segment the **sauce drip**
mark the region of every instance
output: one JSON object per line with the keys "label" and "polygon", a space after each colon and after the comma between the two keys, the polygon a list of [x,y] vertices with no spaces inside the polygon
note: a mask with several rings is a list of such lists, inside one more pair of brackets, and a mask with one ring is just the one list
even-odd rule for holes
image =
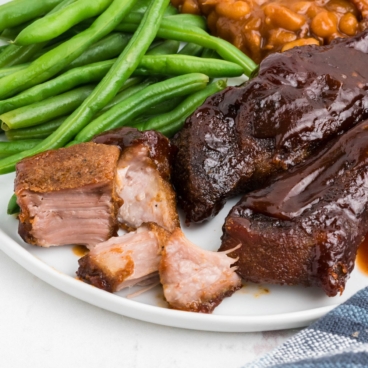
{"label": "sauce drip", "polygon": [[[331,147],[326,150],[322,150],[316,157],[309,160],[301,167],[280,176],[270,186],[253,192],[246,198],[245,205],[256,212],[284,220],[291,220],[302,215],[308,209],[326,205],[324,198],[329,198],[332,191],[337,191],[336,184],[338,177],[344,176],[349,171],[356,170],[367,165],[368,159],[367,147],[368,135],[368,122],[363,122],[338,138]],[[359,192],[363,178],[357,175],[359,179],[350,181],[349,190],[352,194],[344,199],[342,194],[334,205],[330,204],[329,209],[330,215],[339,209],[347,209],[351,216],[359,217],[363,210],[368,193]]]}
{"label": "sauce drip", "polygon": [[73,246],[72,250],[75,255],[79,257],[81,257],[85,256],[89,252],[88,248],[82,245],[75,245],[77,246]]}
{"label": "sauce drip", "polygon": [[357,254],[356,263],[358,267],[361,272],[368,276],[368,234],[367,234],[364,241],[359,246]]}

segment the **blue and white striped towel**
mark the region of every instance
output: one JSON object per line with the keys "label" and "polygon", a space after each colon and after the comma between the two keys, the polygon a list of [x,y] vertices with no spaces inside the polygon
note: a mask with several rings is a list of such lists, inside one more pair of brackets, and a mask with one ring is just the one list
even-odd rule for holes
{"label": "blue and white striped towel", "polygon": [[324,368],[359,368],[368,367],[368,287],[360,291],[347,301],[329,313],[324,317],[296,335],[287,341],[275,350],[254,362],[244,366],[244,368]]}

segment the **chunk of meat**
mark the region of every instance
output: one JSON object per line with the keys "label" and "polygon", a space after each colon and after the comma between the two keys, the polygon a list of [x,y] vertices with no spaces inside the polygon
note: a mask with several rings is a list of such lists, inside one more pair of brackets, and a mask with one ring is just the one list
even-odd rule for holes
{"label": "chunk of meat", "polygon": [[131,230],[138,228],[144,223],[153,222],[169,231],[173,230],[180,225],[176,207],[176,198],[175,193],[170,183],[171,160],[174,152],[169,140],[158,132],[150,131],[141,132],[134,128],[125,127],[105,133],[95,138],[94,142],[117,145],[123,150],[118,164],[117,185],[117,192],[123,201],[123,205],[119,209],[119,221],[126,229]]}
{"label": "chunk of meat", "polygon": [[79,260],[79,267],[77,274],[82,280],[104,290],[111,292],[115,292],[127,287],[129,287],[149,281],[153,282],[158,281],[158,270],[161,257],[161,250],[168,237],[169,233],[165,230],[153,224],[145,224],[136,231],[128,233],[123,236],[118,237],[114,237],[105,242],[101,243],[96,246],[85,256]]}
{"label": "chunk of meat", "polygon": [[245,280],[264,283],[316,285],[322,288],[329,297],[343,292],[347,280],[354,267],[357,249],[368,230],[368,120],[359,124],[343,135],[337,138],[320,151],[315,158],[311,158],[301,167],[296,167],[290,172],[279,175],[271,185],[253,192],[242,198],[229,214],[224,225],[221,251],[229,250],[240,243],[242,247],[229,254],[237,260],[238,274]]}
{"label": "chunk of meat", "polygon": [[225,253],[212,252],[201,249],[186,239],[182,231],[178,228],[173,232],[164,248],[159,270],[161,282],[163,286],[165,297],[171,308],[176,309],[204,313],[211,313],[222,301],[225,297],[229,297],[237,290],[241,288],[241,279],[236,273],[236,268],[231,265],[237,261],[229,257]]}
{"label": "chunk of meat", "polygon": [[16,169],[15,190],[17,201],[21,211],[19,217],[19,235],[28,243],[45,247],[69,244],[77,244],[92,246],[108,239],[118,232],[117,212],[121,202],[115,191],[116,169],[120,153],[119,148],[110,146],[92,143],[83,143],[67,148],[47,151],[23,160],[18,163]]}
{"label": "chunk of meat", "polygon": [[281,54],[274,54],[268,57],[260,64],[259,75],[240,88],[231,87],[212,96],[188,118],[183,129],[174,138],[173,142],[179,149],[173,172],[174,185],[177,191],[179,204],[185,211],[187,222],[201,222],[216,215],[229,197],[256,189],[267,184],[273,176],[302,162],[332,138],[348,130],[356,124],[368,117],[368,70],[366,66],[368,59],[368,30],[349,39],[340,39],[327,46],[319,47],[311,45],[293,49]]}

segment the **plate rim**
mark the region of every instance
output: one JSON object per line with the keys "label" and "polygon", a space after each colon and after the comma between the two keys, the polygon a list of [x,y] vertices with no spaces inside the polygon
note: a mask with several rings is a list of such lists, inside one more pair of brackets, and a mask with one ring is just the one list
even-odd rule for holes
{"label": "plate rim", "polygon": [[288,329],[304,327],[323,316],[342,303],[294,312],[267,315],[237,316],[232,316],[209,314],[200,314],[169,309],[142,303],[109,293],[87,284],[57,270],[32,254],[10,237],[0,228],[0,249],[8,256],[22,267],[46,283],[71,296],[90,304],[117,314],[143,321],[166,326],[186,329],[217,332],[256,332]]}

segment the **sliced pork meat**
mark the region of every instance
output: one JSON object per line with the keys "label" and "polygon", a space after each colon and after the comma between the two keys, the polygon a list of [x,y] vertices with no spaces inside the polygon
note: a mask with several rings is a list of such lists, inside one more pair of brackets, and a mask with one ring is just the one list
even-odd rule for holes
{"label": "sliced pork meat", "polygon": [[337,39],[329,45],[321,47],[311,45],[293,49],[281,54],[274,54],[268,57],[261,63],[258,76],[252,79],[242,87],[231,87],[212,96],[188,118],[183,129],[174,138],[173,142],[179,149],[173,172],[174,185],[177,191],[179,204],[185,211],[187,222],[200,222],[215,216],[223,206],[227,198],[256,189],[267,184],[273,176],[302,162],[332,138],[344,132],[368,117],[368,30],[359,35],[348,39]]}
{"label": "sliced pork meat", "polygon": [[313,159],[309,159],[303,167],[294,169],[277,177],[274,183],[267,187],[253,192],[243,198],[231,211],[225,222],[223,240],[220,251],[230,250],[240,243],[240,248],[229,254],[237,260],[238,274],[247,281],[266,283],[316,285],[322,288],[329,297],[343,292],[347,280],[354,266],[357,249],[368,230],[368,120],[359,124],[329,144]]}
{"label": "sliced pork meat", "polygon": [[128,233],[123,236],[118,237],[114,237],[105,242],[99,244],[95,247],[85,256],[79,260],[79,267],[77,274],[82,280],[104,290],[111,292],[115,292],[133,285],[158,281],[158,274],[159,264],[161,257],[161,250],[168,237],[169,233],[165,230],[153,224],[145,224],[136,231]]}
{"label": "sliced pork meat", "polygon": [[151,131],[140,132],[136,129],[124,127],[105,133],[96,137],[93,141],[100,143],[117,145],[123,150],[118,164],[117,185],[117,192],[123,201],[123,205],[119,209],[119,221],[128,230],[133,230],[140,227],[143,223],[153,222],[169,231],[173,231],[176,227],[180,226],[176,206],[176,198],[175,193],[170,183],[170,173],[171,161],[174,154],[174,149],[167,138],[157,132]]}
{"label": "sliced pork meat", "polygon": [[83,143],[72,147],[55,150],[51,150],[23,160],[18,163],[16,169],[15,190],[17,201],[21,211],[19,217],[19,235],[28,243],[45,247],[69,244],[76,244],[92,246],[108,239],[116,234],[118,229],[117,212],[121,202],[115,191],[116,169],[121,150],[117,147],[91,143]]}
{"label": "sliced pork meat", "polygon": [[207,251],[198,247],[186,239],[182,231],[178,228],[172,234],[164,247],[162,258],[160,265],[160,277],[164,292],[165,297],[171,308],[180,310],[204,313],[211,313],[221,302],[225,297],[229,297],[237,290],[241,288],[241,279],[236,273],[236,268],[231,265],[237,261],[227,256],[226,252],[220,253]]}

